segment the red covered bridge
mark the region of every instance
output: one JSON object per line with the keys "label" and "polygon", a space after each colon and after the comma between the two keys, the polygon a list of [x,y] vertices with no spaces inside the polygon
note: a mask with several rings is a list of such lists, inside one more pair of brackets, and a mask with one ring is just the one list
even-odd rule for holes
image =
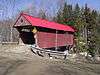
{"label": "red covered bridge", "polygon": [[52,22],[38,18],[36,18],[27,14],[21,13],[19,17],[15,23],[14,26],[18,31],[21,39],[24,44],[31,44],[36,46],[40,48],[44,48],[55,49],[60,49],[65,47],[65,48],[70,46],[72,47],[74,43],[74,34],[75,30],[71,27],[67,25],[60,24],[53,22]]}

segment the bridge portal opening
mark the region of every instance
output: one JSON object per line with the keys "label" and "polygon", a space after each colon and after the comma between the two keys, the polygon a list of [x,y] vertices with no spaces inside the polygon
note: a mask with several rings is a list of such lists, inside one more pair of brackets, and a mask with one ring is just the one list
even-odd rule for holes
{"label": "bridge portal opening", "polygon": [[30,32],[21,32],[20,35],[20,37],[23,43],[26,44],[35,44],[35,42],[34,33]]}

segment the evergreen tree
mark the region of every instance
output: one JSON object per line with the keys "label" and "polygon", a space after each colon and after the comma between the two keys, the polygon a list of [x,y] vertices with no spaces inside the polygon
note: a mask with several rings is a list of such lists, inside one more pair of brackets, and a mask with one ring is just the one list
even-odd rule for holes
{"label": "evergreen tree", "polygon": [[63,21],[62,12],[60,8],[57,13],[57,15],[58,16],[54,17],[54,21],[58,22],[59,23],[63,23]]}
{"label": "evergreen tree", "polygon": [[[55,17],[56,21],[57,22],[63,24],[67,24],[71,25],[71,20],[73,12],[72,9],[72,5],[67,5],[67,3],[64,3],[64,6],[58,10],[57,16]],[[69,21],[70,21],[70,22],[69,23]]]}
{"label": "evergreen tree", "polygon": [[78,4],[76,4],[74,11],[74,18],[76,18],[80,17],[80,8]]}
{"label": "evergreen tree", "polygon": [[46,19],[47,18],[46,13],[44,10],[40,10],[38,16],[43,19]]}
{"label": "evergreen tree", "polygon": [[86,42],[84,36],[83,37],[84,28],[86,24],[84,20],[83,19],[83,9],[80,8],[78,4],[77,3],[74,9],[74,25],[77,30],[76,34],[75,32],[76,42],[76,46],[77,52],[84,51],[85,51],[85,46],[86,48],[85,44]]}
{"label": "evergreen tree", "polygon": [[95,56],[95,51],[96,45],[95,41],[96,43],[96,34],[95,36],[96,30],[95,32],[96,28],[95,30],[96,26],[96,12],[92,11],[91,13],[90,9],[86,6],[88,5],[85,6],[85,11],[84,12],[85,18],[87,25],[87,50],[89,54],[93,57]]}
{"label": "evergreen tree", "polygon": [[96,28],[97,30],[97,48],[99,49],[97,49],[100,56],[100,13],[98,16],[98,23]]}
{"label": "evergreen tree", "polygon": [[86,3],[85,8],[82,7],[81,9],[77,3],[75,7],[73,10],[72,5],[67,5],[67,3],[64,3],[64,5],[58,12],[56,17],[54,17],[54,20],[59,23],[66,24],[72,26],[74,26],[77,31],[75,34],[76,40],[76,47],[78,52],[81,51],[86,51],[93,57],[95,56],[96,50],[96,49],[100,50],[97,48],[100,48],[99,46],[100,42],[100,37],[99,39],[100,35],[99,37],[100,33],[100,26],[99,28],[100,24],[100,15],[98,15],[97,11],[93,10],[92,10],[86,6],[88,5]]}

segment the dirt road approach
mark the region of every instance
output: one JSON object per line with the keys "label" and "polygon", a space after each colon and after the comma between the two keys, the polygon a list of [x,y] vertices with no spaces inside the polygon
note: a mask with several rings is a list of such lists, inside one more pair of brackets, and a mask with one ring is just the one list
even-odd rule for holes
{"label": "dirt road approach", "polygon": [[[76,63],[68,61],[64,60],[66,61],[61,60],[51,59],[43,58],[45,57],[40,57],[31,53],[29,54],[31,55],[23,54],[23,55],[20,53],[9,52],[5,50],[5,53],[4,51],[0,51],[0,75],[100,75],[100,64],[96,64],[82,63]],[[10,49],[15,49],[15,47],[14,47]]]}

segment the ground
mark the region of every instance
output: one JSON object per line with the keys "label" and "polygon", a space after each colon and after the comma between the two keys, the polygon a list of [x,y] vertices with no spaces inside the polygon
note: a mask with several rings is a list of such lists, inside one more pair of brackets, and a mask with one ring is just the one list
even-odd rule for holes
{"label": "ground", "polygon": [[[32,53],[28,47],[24,46],[1,46],[0,49],[0,75],[100,75],[100,64],[82,63],[84,62],[74,62],[67,60],[52,59],[44,58],[46,57],[41,57]],[[30,51],[27,51],[28,50]]]}

